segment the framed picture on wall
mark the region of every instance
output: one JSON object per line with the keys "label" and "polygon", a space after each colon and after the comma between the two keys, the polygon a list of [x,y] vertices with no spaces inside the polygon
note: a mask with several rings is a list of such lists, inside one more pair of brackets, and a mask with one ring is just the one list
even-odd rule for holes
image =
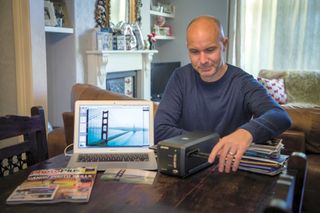
{"label": "framed picture on wall", "polygon": [[57,25],[57,21],[56,19],[54,6],[52,2],[48,1],[44,1],[44,9],[45,25],[48,26],[55,26]]}

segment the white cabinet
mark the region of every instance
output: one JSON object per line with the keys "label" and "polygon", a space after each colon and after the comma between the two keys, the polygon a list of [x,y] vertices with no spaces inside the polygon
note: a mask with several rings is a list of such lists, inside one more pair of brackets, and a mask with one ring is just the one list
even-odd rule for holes
{"label": "white cabinet", "polygon": [[173,25],[172,27],[171,21],[175,16],[175,6],[171,4],[163,4],[157,1],[151,1],[150,9],[151,27],[151,32],[155,32],[157,41],[158,40],[170,40],[174,39],[173,30]]}

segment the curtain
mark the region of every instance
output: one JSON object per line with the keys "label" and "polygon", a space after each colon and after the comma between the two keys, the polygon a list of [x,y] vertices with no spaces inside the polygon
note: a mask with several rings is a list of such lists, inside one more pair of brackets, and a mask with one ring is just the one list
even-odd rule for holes
{"label": "curtain", "polygon": [[273,69],[278,70],[282,69],[289,70],[320,70],[320,1],[318,0],[230,0],[229,41],[229,47],[227,55],[227,59],[228,63],[233,64],[242,68],[256,77],[260,69]]}

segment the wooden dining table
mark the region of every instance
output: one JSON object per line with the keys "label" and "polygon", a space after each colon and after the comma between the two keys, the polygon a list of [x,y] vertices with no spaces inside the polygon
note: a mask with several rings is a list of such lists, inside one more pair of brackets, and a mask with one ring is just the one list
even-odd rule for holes
{"label": "wooden dining table", "polygon": [[85,203],[73,203],[37,204],[28,204],[10,205],[6,204],[6,200],[15,188],[25,180],[32,170],[38,169],[59,168],[66,166],[69,158],[63,155],[59,155],[9,176],[0,178],[0,213],[4,212],[25,213],[30,212],[35,213],[39,212],[43,213],[56,212],[54,213],[69,212],[146,212],[220,212],[225,213],[230,212],[234,213],[239,212],[263,212],[264,208],[269,204],[274,192],[278,176],[269,176],[242,171],[232,172],[228,174],[224,173],[219,173],[214,166],[205,169],[193,175],[183,178],[168,176],[158,172],[152,185],[114,182],[106,181],[101,179],[102,172],[98,172],[89,202]]}

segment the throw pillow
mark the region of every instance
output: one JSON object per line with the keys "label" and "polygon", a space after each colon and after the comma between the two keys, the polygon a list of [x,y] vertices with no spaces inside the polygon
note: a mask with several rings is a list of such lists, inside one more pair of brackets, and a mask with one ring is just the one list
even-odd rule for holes
{"label": "throw pillow", "polygon": [[282,79],[269,79],[258,77],[257,80],[262,83],[262,84],[267,90],[270,95],[280,104],[286,104],[288,99],[285,91],[284,80]]}

